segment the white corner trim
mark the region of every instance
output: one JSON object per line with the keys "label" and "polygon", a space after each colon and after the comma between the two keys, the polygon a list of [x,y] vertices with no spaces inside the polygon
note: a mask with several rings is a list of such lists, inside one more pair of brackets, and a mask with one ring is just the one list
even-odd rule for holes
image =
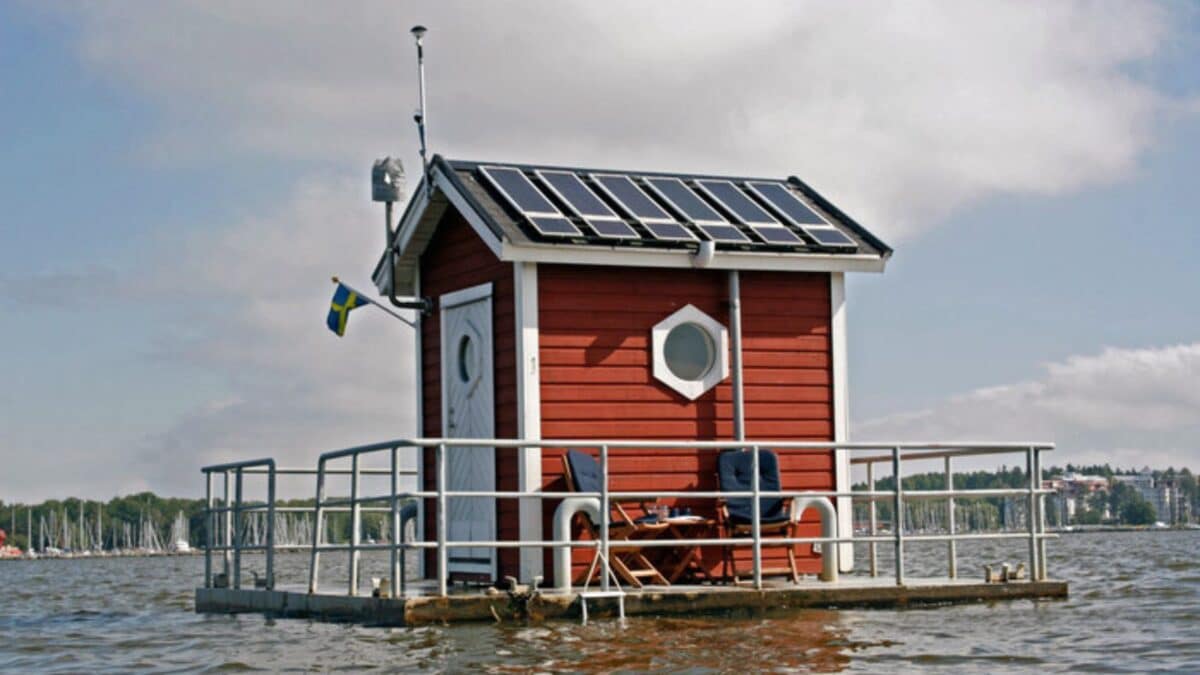
{"label": "white corner trim", "polygon": [[[729,338],[727,328],[718,321],[689,303],[651,327],[651,358],[653,375],[656,379],[690,400],[696,399],[728,377],[730,372],[729,351]],[[713,364],[700,380],[686,380],[674,374],[667,364],[664,352],[668,334],[675,328],[688,323],[698,325],[710,338],[714,349]]]}
{"label": "white corner trim", "polygon": [[[849,442],[848,411],[849,400],[847,364],[847,336],[845,282],[844,272],[830,273],[831,325],[830,329],[831,349],[833,420],[835,442]],[[848,492],[851,488],[850,450],[836,450],[835,455],[836,489],[840,492]],[[838,529],[840,537],[853,537],[853,519],[852,500],[848,497],[838,497],[837,501]],[[852,543],[839,544],[839,567],[841,572],[850,572],[853,567],[854,547]]]}
{"label": "white corner trim", "polygon": [[[424,335],[423,331],[424,313],[417,311],[414,343],[415,347],[416,401],[416,438],[424,438],[424,367],[422,355]],[[417,504],[418,511],[415,524],[415,537],[417,541],[424,541],[425,533],[424,521],[425,513],[425,499],[418,499]],[[425,490],[424,452],[423,448],[416,448],[416,484],[418,490]],[[417,578],[425,579],[425,555],[417,555]],[[421,286],[420,271],[419,265],[416,271],[414,283],[416,294],[419,298]]]}
{"label": "white corner trim", "polygon": [[[539,347],[538,292],[537,263],[518,262],[513,264],[516,337],[517,415],[519,439],[541,440]],[[541,447],[527,447],[518,449],[518,490],[525,492],[541,491],[542,478]],[[519,499],[519,532],[521,540],[544,540],[542,533],[542,499]],[[543,557],[541,548],[520,548],[520,580],[528,582],[543,574]]]}

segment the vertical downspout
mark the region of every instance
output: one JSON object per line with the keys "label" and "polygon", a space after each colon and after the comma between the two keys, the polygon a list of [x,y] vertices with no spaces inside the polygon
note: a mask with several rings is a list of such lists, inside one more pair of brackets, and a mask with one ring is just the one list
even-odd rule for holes
{"label": "vertical downspout", "polygon": [[740,291],[740,280],[739,273],[737,269],[729,271],[729,306],[730,336],[732,356],[732,383],[733,421],[735,439],[739,441],[745,440],[743,387],[743,371]]}

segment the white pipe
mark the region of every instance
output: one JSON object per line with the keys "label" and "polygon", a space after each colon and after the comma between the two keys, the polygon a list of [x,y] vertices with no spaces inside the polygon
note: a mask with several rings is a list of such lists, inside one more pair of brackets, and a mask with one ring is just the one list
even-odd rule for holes
{"label": "white pipe", "polygon": [[[805,509],[812,507],[820,511],[821,521],[822,538],[837,539],[837,513],[832,503],[827,499],[818,497],[797,499],[793,508],[794,517],[798,522]],[[820,577],[821,581],[832,582],[838,581],[839,570],[838,561],[838,544],[827,543],[822,545],[822,571]]]}
{"label": "white pipe", "polygon": [[[552,536],[553,541],[569,542],[571,535],[571,522],[576,513],[584,513],[595,523],[602,522],[600,500],[593,497],[568,497],[560,503],[554,514]],[[558,547],[554,549],[553,558],[554,581],[558,590],[565,593],[571,592],[571,549],[567,547]]]}
{"label": "white pipe", "polygon": [[740,279],[738,270],[731,270],[728,277],[729,291],[729,306],[730,340],[732,356],[731,376],[733,412],[733,423],[735,439],[739,441],[745,440],[744,417],[742,340],[741,320]]}

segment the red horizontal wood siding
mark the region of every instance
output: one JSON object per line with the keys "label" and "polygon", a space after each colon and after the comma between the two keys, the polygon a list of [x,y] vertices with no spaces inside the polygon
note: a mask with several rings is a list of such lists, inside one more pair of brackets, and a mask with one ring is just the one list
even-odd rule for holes
{"label": "red horizontal wood siding", "polygon": [[[514,278],[513,264],[500,261],[457,211],[449,208],[421,259],[421,294],[436,301],[443,294],[489,282],[493,284],[493,324],[495,407],[495,432],[497,438],[517,438],[517,425]],[[423,428],[424,437],[442,436],[442,404],[440,318],[439,308],[435,307],[434,311],[423,318],[421,332]],[[496,490],[516,490],[518,486],[515,450],[497,449],[496,454]],[[516,500],[497,500],[498,537],[514,538],[517,533],[515,527],[518,517]],[[500,549],[498,555],[498,578],[516,573],[518,558],[517,549]],[[433,450],[424,452],[425,490],[436,490]],[[425,508],[425,531],[429,539],[435,530],[435,506],[430,499]],[[432,576],[436,568],[436,554],[429,550],[426,555],[426,568]]]}
{"label": "red horizontal wood siding", "polygon": [[[728,325],[728,276],[722,271],[543,265],[538,268],[539,344],[542,438],[583,439],[617,438],[715,440],[733,438],[731,392],[729,379],[692,402],[655,380],[651,372],[650,333],[652,326],[688,303]],[[746,437],[783,440],[829,440],[833,438],[830,287],[829,274],[745,272],[741,273]],[[612,489],[631,491],[715,489],[715,453],[690,450],[653,451],[611,450]],[[832,453],[806,454],[780,452],[782,478],[785,489],[832,489],[835,483]],[[542,456],[543,489],[564,490],[562,451],[546,449]],[[817,573],[821,565],[809,546],[800,547],[802,572]],[[807,514],[801,528],[803,535],[820,536],[816,514]],[[579,549],[572,560],[577,575],[590,563],[590,551]],[[764,549],[766,564],[777,565],[785,558],[783,549]],[[698,512],[713,512],[712,500],[682,501]],[[555,503],[547,502],[543,510],[544,532],[549,533]],[[705,562],[714,572],[719,565],[719,551],[706,551]],[[546,553],[546,571],[552,570],[550,552]]]}

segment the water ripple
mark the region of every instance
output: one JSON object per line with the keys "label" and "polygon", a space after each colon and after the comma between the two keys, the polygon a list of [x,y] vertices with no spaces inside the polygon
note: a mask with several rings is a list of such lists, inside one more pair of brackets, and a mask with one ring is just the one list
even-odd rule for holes
{"label": "water ripple", "polygon": [[[434,626],[394,629],[239,615],[195,615],[191,589],[203,571],[201,558],[58,560],[0,563],[0,670],[19,672],[161,672],[339,671],[622,672],[634,671],[745,672],[933,671],[958,674],[1037,670],[1051,672],[1200,672],[1200,532],[1149,532],[1069,535],[1050,543],[1050,571],[1071,582],[1071,597],[1064,601],[1021,601],[898,610],[806,610],[751,617],[639,617],[626,622],[600,621],[585,627],[570,623]],[[962,574],[981,574],[982,565],[1022,561],[1028,550],[1021,542],[983,541],[959,545]],[[914,575],[944,574],[943,546],[911,544],[905,563]],[[280,580],[293,584],[304,576],[305,555],[280,555]],[[382,575],[388,561],[366,557],[363,575]],[[887,547],[880,548],[882,570],[890,569]],[[339,562],[322,572],[336,578]],[[262,562],[250,557],[251,569]]]}

